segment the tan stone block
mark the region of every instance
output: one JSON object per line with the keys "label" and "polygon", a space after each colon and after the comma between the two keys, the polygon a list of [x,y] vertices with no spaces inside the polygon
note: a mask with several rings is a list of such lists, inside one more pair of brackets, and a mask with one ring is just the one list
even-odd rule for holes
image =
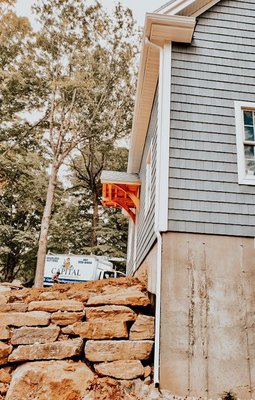
{"label": "tan stone block", "polygon": [[73,325],[73,330],[75,334],[77,334],[83,338],[90,339],[101,339],[124,338],[128,338],[128,333],[126,323],[123,321],[113,321],[98,320],[94,321],[77,323]]}
{"label": "tan stone block", "polygon": [[23,327],[19,329],[15,329],[13,335],[11,339],[11,343],[14,345],[27,344],[44,343],[53,342],[57,340],[60,330],[59,326],[52,325],[51,326],[42,328],[34,327]]}
{"label": "tan stone block", "polygon": [[0,312],[26,312],[28,308],[27,304],[20,302],[16,302],[18,303],[12,303],[0,304]]}
{"label": "tan stone block", "polygon": [[89,361],[96,362],[101,362],[123,360],[144,360],[148,359],[151,353],[153,346],[153,341],[146,340],[142,341],[129,341],[127,340],[123,341],[119,341],[103,340],[105,341],[88,340],[85,346],[85,356]]}
{"label": "tan stone block", "polygon": [[74,312],[73,313],[69,312],[56,312],[58,313],[53,313],[51,316],[51,320],[54,324],[62,326],[67,325],[73,324],[73,323],[81,321],[84,316],[84,315],[81,311],[80,313]]}
{"label": "tan stone block", "polygon": [[80,355],[82,350],[83,344],[82,339],[75,339],[71,340],[49,343],[45,344],[23,345],[20,346],[12,352],[8,359],[9,362],[15,362],[33,360],[39,360],[62,359],[69,358]]}
{"label": "tan stone block", "polygon": [[1,294],[0,295],[0,304],[4,304],[7,303],[7,299],[8,301],[7,297]]}
{"label": "tan stone block", "polygon": [[67,400],[82,399],[90,383],[93,379],[94,375],[90,369],[83,363],[79,363],[62,361],[42,361],[40,362],[26,363],[20,366],[15,370],[10,387],[7,394],[6,400],[19,400],[26,399],[49,400]]}
{"label": "tan stone block", "polygon": [[[6,357],[0,358],[0,366],[3,366],[7,364],[8,362],[8,356]],[[1,400],[1,397],[0,399]]]}
{"label": "tan stone block", "polygon": [[[112,294],[120,290],[125,289],[129,289],[131,288],[135,290],[142,291],[146,289],[146,288],[140,281],[139,283],[136,279],[136,284],[133,279],[132,277],[132,282],[127,282],[126,278],[116,278],[112,280],[105,279],[103,283],[102,290],[103,294]],[[112,282],[109,284],[107,283]]]}
{"label": "tan stone block", "polygon": [[11,382],[11,378],[10,369],[8,367],[4,367],[0,369],[0,382],[3,383],[9,383]]}
{"label": "tan stone block", "polygon": [[118,321],[135,321],[137,316],[135,312],[130,308],[125,306],[109,305],[110,306],[94,307],[87,307],[85,310],[86,316],[86,320],[91,320],[102,319]]}
{"label": "tan stone block", "polygon": [[155,317],[143,315],[139,314],[136,321],[132,326],[130,330],[130,337],[129,335],[130,340],[139,340],[150,339],[154,339],[155,334],[154,333],[154,327]]}
{"label": "tan stone block", "polygon": [[0,340],[8,340],[10,337],[10,331],[8,327],[6,326],[1,326],[0,324]]}
{"label": "tan stone block", "polygon": [[67,334],[60,333],[59,338],[58,336],[58,341],[65,341],[69,340],[69,335],[65,335]]}
{"label": "tan stone block", "polygon": [[121,361],[116,361],[105,363],[95,364],[94,366],[95,370],[99,375],[108,376],[118,379],[128,380],[131,379],[135,379],[139,377],[144,375],[144,368],[140,360],[123,360],[125,361],[120,360]]}
{"label": "tan stone block", "polygon": [[50,314],[42,311],[32,311],[34,312],[18,313],[14,312],[10,313],[0,313],[0,317],[1,325],[23,326],[35,326],[40,325],[38,326],[48,325],[49,323],[50,318]]}
{"label": "tan stone block", "polygon": [[44,291],[46,292],[42,292],[39,296],[39,299],[44,301],[44,300],[48,301],[49,300],[60,300],[62,296],[62,293],[58,291]]}
{"label": "tan stone block", "polygon": [[140,291],[131,287],[127,288],[119,288],[112,293],[99,295],[95,294],[91,295],[88,300],[87,305],[115,305],[139,306],[147,306],[151,303],[147,295]]}
{"label": "tan stone block", "polygon": [[150,376],[152,372],[152,370],[150,366],[148,364],[145,368],[144,366],[144,377],[146,378]]}
{"label": "tan stone block", "polygon": [[61,333],[69,335],[74,335],[73,326],[74,325],[69,325],[67,326],[61,327]]}
{"label": "tan stone block", "polygon": [[0,381],[0,395],[5,395],[7,393],[9,386],[8,384],[2,383]]}
{"label": "tan stone block", "polygon": [[50,301],[34,301],[29,304],[28,310],[31,311],[37,310],[38,311],[46,311],[50,312],[63,311],[69,311],[73,312],[78,311],[82,311],[84,307],[83,303],[73,300],[52,300]]}
{"label": "tan stone block", "polygon": [[[12,346],[2,342],[0,342],[0,360],[2,359],[4,359],[9,356],[9,355],[12,351]],[[0,362],[0,364],[2,364],[1,361]]]}
{"label": "tan stone block", "polygon": [[9,294],[11,292],[11,288],[3,286],[2,287],[0,283],[0,294],[1,296],[7,294]]}
{"label": "tan stone block", "polygon": [[90,291],[86,290],[80,292],[79,291],[75,292],[67,292],[67,297],[70,299],[76,300],[83,303],[87,302],[88,299],[90,295]]}

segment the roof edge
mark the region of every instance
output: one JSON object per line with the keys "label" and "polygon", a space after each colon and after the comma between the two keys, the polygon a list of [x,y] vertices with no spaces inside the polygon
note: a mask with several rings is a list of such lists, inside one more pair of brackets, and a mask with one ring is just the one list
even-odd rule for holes
{"label": "roof edge", "polygon": [[138,173],[140,168],[141,156],[149,124],[150,116],[157,84],[159,69],[159,57],[160,53],[158,48],[150,46],[146,41],[148,39],[161,47],[165,43],[175,41],[173,42],[191,43],[196,22],[194,17],[181,16],[177,15],[165,15],[152,13],[146,15],[144,33],[143,37],[137,88],[134,114],[133,121],[129,154],[128,169],[128,173]]}
{"label": "roof edge", "polygon": [[155,13],[171,15],[176,15],[197,16],[201,15],[204,12],[220,1],[221,0],[171,0],[166,4],[155,11]]}

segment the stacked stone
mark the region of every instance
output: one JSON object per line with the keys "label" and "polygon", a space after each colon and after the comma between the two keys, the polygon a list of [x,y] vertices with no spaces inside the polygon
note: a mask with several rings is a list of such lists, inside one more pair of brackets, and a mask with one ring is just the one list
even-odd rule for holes
{"label": "stacked stone", "polygon": [[[14,371],[11,386],[5,399],[16,399],[15,394],[19,392],[15,377],[27,376],[28,371],[41,369],[52,371],[56,367],[60,371],[74,371],[77,380],[78,369],[80,374],[84,373],[83,382],[93,379],[95,371],[99,376],[107,376],[118,379],[134,379],[138,377],[147,377],[150,373],[149,361],[152,352],[154,333],[154,317],[147,314],[150,304],[149,297],[137,287],[112,287],[108,286],[99,294],[93,293],[85,297],[83,293],[76,293],[75,299],[61,299],[61,292],[44,291],[39,296],[38,300],[28,302],[20,296],[20,301],[11,303],[11,296],[6,296],[4,301],[1,297],[0,308],[0,394],[5,395],[11,380],[10,372]],[[92,372],[88,370],[86,363],[92,366]],[[85,369],[81,370],[82,364]]]}

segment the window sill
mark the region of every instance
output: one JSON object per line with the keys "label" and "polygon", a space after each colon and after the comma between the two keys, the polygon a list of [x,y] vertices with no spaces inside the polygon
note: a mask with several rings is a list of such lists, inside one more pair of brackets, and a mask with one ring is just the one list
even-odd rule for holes
{"label": "window sill", "polygon": [[250,175],[252,176],[246,175],[245,176],[239,179],[238,183],[241,185],[254,185],[255,187],[255,175]]}

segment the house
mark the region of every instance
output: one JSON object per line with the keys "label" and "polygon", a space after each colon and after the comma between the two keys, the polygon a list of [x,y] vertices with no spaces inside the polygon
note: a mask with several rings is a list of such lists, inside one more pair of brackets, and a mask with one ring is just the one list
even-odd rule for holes
{"label": "house", "polygon": [[115,179],[114,173],[105,172],[102,176],[105,205],[121,206],[130,215],[128,261],[127,270],[129,274],[146,274],[148,278],[148,289],[156,299],[155,383],[177,395],[202,396],[217,398],[224,392],[232,392],[242,399],[252,399],[255,394],[255,150],[255,0],[172,0],[155,12],[146,16],[128,168],[127,172]]}

